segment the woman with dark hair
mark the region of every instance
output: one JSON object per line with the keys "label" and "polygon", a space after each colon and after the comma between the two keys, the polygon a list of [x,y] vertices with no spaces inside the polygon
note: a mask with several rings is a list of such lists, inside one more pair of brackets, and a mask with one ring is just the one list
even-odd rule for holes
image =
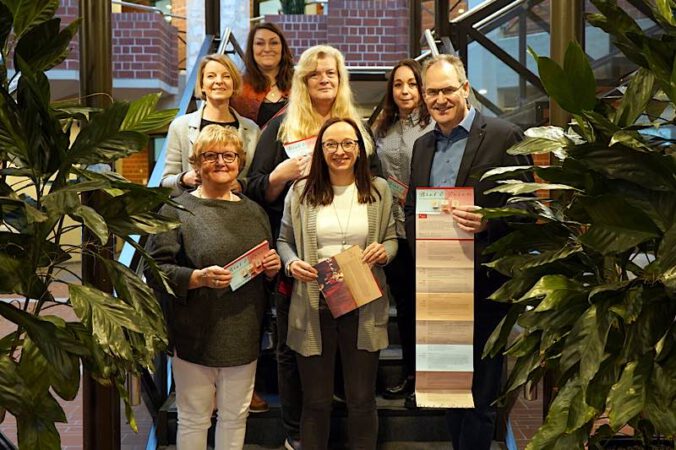
{"label": "woman with dark hair", "polygon": [[294,66],[293,56],[285,38],[279,27],[272,23],[259,23],[250,30],[247,41],[245,57],[245,70],[243,78],[243,84],[240,94],[232,99],[232,105],[240,114],[255,121],[261,128],[286,105],[292,81]]}
{"label": "woman with dark hair", "polygon": [[288,275],[294,278],[289,315],[287,345],[296,352],[303,393],[303,408],[301,420],[301,441],[303,450],[326,450],[328,445],[331,411],[334,388],[334,367],[337,351],[341,356],[348,414],[348,432],[351,449],[375,450],[378,425],[375,400],[376,376],[380,350],[387,347],[388,302],[386,295],[337,318],[333,317],[324,298],[320,297],[315,266],[320,260],[332,257],[355,244],[363,249],[362,260],[373,268],[374,275],[384,287],[383,267],[392,260],[397,251],[397,242],[392,209],[392,196],[386,181],[371,175],[364,138],[356,121],[346,118],[331,118],[326,121],[319,131],[310,164],[309,175],[294,184],[286,197],[280,233],[277,244]]}
{"label": "woman with dark hair", "polygon": [[[415,294],[414,280],[411,274],[415,272],[414,261],[406,240],[403,207],[410,175],[410,164],[413,145],[417,138],[432,130],[434,126],[422,97],[422,82],[420,65],[412,59],[401,60],[394,68],[388,80],[386,95],[383,110],[375,126],[376,148],[382,165],[383,173],[389,183],[394,196],[393,211],[399,243],[399,250],[395,258],[385,271],[391,294],[396,304],[398,326],[403,355],[402,380],[397,385],[386,388],[383,397],[391,399],[413,395],[415,378]],[[407,400],[406,405],[411,407],[415,404],[412,398]]]}

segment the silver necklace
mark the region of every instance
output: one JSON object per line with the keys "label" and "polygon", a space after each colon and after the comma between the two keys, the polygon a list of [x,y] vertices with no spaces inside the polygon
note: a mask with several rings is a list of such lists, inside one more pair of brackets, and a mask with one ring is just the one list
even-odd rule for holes
{"label": "silver necklace", "polygon": [[349,229],[349,224],[351,216],[352,207],[354,203],[354,189],[356,189],[356,182],[352,186],[353,188],[350,194],[350,206],[348,212],[347,220],[346,225],[344,230],[335,204],[335,195],[332,204],[333,208],[338,224],[341,234],[342,238],[341,242],[342,248],[340,249],[345,250],[347,244],[346,240],[346,236]]}

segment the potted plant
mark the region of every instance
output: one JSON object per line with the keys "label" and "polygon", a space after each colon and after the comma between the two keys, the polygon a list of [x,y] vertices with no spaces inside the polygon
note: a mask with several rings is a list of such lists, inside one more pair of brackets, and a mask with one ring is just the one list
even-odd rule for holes
{"label": "potted plant", "polygon": [[[164,349],[167,339],[162,313],[152,291],[135,273],[116,261],[99,257],[115,289],[114,296],[87,284],[64,281],[67,260],[115,237],[137,244],[129,236],[162,232],[178,225],[153,213],[169,196],[168,191],[133,184],[114,172],[97,173],[87,169],[92,165],[111,162],[146,147],[148,133],[169,123],[176,111],[155,111],[158,95],[149,95],[131,103],[113,102],[103,110],[82,107],[72,102],[50,103],[50,86],[45,72],[65,59],[70,41],[77,32],[78,20],[61,29],[60,19],[54,16],[59,0],[0,0],[0,207],[0,293],[19,300],[11,303],[0,300],[0,316],[16,325],[13,332],[0,337],[0,408],[15,415],[20,449],[61,449],[55,422],[65,422],[65,415],[55,396],[69,401],[75,398],[80,386],[80,369],[83,365],[98,383],[115,386],[127,404],[126,413],[132,428],[136,428],[125,387],[126,374],[153,368],[153,357]],[[66,232],[86,227],[98,242],[66,243],[63,239]],[[49,307],[60,303],[72,308],[78,320],[68,322],[50,313]],[[52,288],[56,283],[67,283],[69,296],[64,303],[54,298]],[[82,193],[96,192],[105,201],[93,207],[82,201]],[[71,140],[71,130],[77,123],[80,132]]]}
{"label": "potted plant", "polygon": [[[594,74],[582,49],[576,44],[569,45],[562,68],[548,58],[534,55],[546,92],[573,116],[568,131],[551,127],[528,130],[526,139],[508,151],[513,154],[553,153],[560,159],[557,165],[502,168],[484,174],[501,182],[493,191],[514,194],[532,207],[529,212],[512,207],[486,211],[489,217],[529,213],[535,220],[515,225],[513,232],[487,249],[495,255],[489,266],[511,278],[491,298],[512,304],[510,311],[488,341],[484,354],[503,352],[516,360],[506,385],[506,402],[513,401],[519,387],[536,383],[546,371],[552,374],[557,389],[545,421],[526,449],[567,449],[602,448],[624,425],[632,426],[643,445],[649,446],[655,435],[669,440],[672,449],[676,425],[676,167],[674,106],[676,99],[676,23],[673,0],[647,2],[661,31],[650,36],[613,0],[592,0],[599,12],[587,15],[588,21],[608,32],[624,55],[638,66],[621,99],[615,102],[597,100]],[[542,182],[529,183],[513,180],[522,170],[536,173]],[[549,190],[550,198],[526,197],[540,189]],[[515,324],[519,327],[518,338],[508,338]]]}

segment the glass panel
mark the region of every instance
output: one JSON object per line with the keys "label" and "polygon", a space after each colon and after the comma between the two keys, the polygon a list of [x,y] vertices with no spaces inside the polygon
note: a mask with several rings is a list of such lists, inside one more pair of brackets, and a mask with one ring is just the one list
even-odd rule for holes
{"label": "glass panel", "polygon": [[542,102],[546,103],[546,96],[537,88],[525,80],[521,80],[518,74],[498,58],[476,42],[469,44],[468,63],[468,77],[471,85],[478,93],[500,109],[502,113],[493,111],[488,103],[481,108],[482,112],[490,116],[500,115],[522,126],[534,126],[542,121],[543,113]]}

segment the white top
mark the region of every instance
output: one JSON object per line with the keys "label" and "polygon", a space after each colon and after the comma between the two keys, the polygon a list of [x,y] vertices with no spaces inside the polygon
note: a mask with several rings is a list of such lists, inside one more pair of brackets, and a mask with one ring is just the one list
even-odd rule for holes
{"label": "white top", "polygon": [[353,245],[358,245],[361,249],[365,248],[368,232],[368,205],[358,203],[358,192],[355,183],[353,183],[347,186],[333,186],[334,196],[332,204],[325,206],[320,206],[318,210],[316,227],[317,233],[318,260],[322,260],[333,256]]}

